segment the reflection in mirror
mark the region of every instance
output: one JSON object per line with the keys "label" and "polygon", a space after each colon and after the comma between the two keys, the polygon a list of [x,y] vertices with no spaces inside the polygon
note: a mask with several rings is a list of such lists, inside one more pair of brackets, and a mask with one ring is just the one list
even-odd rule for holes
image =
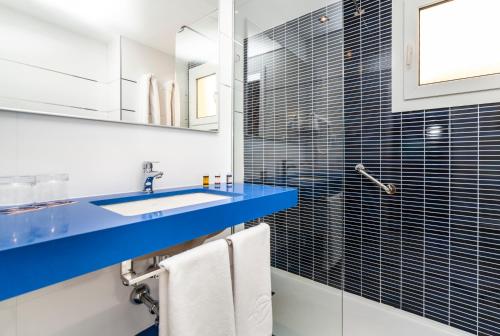
{"label": "reflection in mirror", "polygon": [[218,130],[218,21],[217,0],[160,0],[152,2],[136,0],[0,0],[0,42],[3,46],[0,50],[0,109],[69,116],[84,118],[186,128],[213,131]]}
{"label": "reflection in mirror", "polygon": [[218,16],[216,11],[202,19],[188,26],[184,26],[178,31],[176,43],[176,80],[177,78],[181,99],[181,125],[204,130],[215,130],[218,128],[217,105],[217,88],[218,84],[217,77],[218,51],[217,53],[218,43],[217,44],[218,31]]}
{"label": "reflection in mirror", "polygon": [[114,34],[87,26],[84,22],[70,20],[69,13],[63,15],[56,7],[57,1],[43,5],[38,1],[1,0],[0,5],[0,42],[2,46],[0,50],[0,107],[18,110],[27,110],[89,118],[112,119],[119,119],[119,63],[115,61],[119,56],[119,41]]}

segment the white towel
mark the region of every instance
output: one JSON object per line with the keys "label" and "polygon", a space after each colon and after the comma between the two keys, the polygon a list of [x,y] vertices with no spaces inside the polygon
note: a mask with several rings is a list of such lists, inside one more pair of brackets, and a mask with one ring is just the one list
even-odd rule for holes
{"label": "white towel", "polygon": [[223,239],[205,244],[164,260],[160,264],[166,271],[161,274],[159,282],[160,294],[160,319],[159,336],[235,336],[234,310],[232,294],[229,252],[227,243]]}
{"label": "white towel", "polygon": [[180,101],[179,90],[178,86],[175,81],[168,81],[165,83],[166,93],[166,101],[165,105],[166,113],[166,119],[167,125],[175,126],[180,128]]}
{"label": "white towel", "polygon": [[236,332],[237,336],[272,336],[272,328],[271,276],[270,259],[270,227],[266,224],[261,224],[257,226],[232,235],[227,238],[231,243],[233,264],[233,291],[235,310]]}
{"label": "white towel", "polygon": [[160,116],[161,112],[160,103],[160,97],[158,83],[157,78],[153,76],[151,77],[150,92],[150,104],[149,123],[159,125],[160,123]]}
{"label": "white towel", "polygon": [[149,123],[156,124],[160,124],[160,100],[158,84],[157,79],[151,74],[144,74],[140,79],[138,83],[138,94],[139,96],[138,101],[137,116],[136,121],[142,123],[148,124]]}

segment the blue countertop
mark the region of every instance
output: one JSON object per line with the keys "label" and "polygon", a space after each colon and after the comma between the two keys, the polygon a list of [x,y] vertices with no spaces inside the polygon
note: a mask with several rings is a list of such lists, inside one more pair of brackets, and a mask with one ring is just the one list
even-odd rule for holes
{"label": "blue countertop", "polygon": [[224,185],[219,188],[187,187],[155,191],[154,198],[193,192],[224,193],[229,199],[169,210],[134,216],[123,216],[100,207],[100,205],[145,199],[153,196],[140,192],[74,199],[75,203],[28,213],[13,215],[0,215],[0,301],[21,294],[112,265],[131,258],[138,257],[159,250],[251,220],[294,206],[297,202],[297,190],[293,188],[276,187],[250,184],[235,184],[229,188]]}

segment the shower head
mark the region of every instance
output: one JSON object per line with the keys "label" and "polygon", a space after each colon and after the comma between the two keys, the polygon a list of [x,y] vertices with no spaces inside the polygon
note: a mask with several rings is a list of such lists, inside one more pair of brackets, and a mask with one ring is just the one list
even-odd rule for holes
{"label": "shower head", "polygon": [[211,41],[215,41],[212,38],[202,33],[195,29],[194,29],[187,25],[182,25],[179,29],[177,33],[181,33],[185,31],[186,29],[198,35]]}
{"label": "shower head", "polygon": [[365,12],[365,10],[361,8],[360,4],[359,4],[358,0],[352,0],[353,3],[356,9],[356,11],[354,15],[358,17],[362,16]]}

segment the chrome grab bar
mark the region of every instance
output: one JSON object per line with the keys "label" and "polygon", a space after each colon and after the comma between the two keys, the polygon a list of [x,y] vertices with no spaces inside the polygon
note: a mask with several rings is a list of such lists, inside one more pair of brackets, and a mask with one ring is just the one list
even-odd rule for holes
{"label": "chrome grab bar", "polygon": [[396,185],[390,184],[385,185],[372,176],[368,173],[367,173],[365,168],[363,164],[357,164],[355,168],[358,172],[369,179],[376,184],[381,188],[389,195],[393,195],[395,194],[397,190],[395,186]]}

